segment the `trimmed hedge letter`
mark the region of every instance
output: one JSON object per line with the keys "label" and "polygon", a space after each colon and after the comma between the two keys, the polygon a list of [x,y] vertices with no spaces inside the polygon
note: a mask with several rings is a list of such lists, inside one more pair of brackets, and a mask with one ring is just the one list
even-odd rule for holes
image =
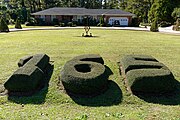
{"label": "trimmed hedge letter", "polygon": [[47,67],[49,63],[49,59],[51,58],[45,54],[37,54],[33,56],[27,56],[23,58],[20,59],[18,63],[19,68],[14,72],[12,76],[6,81],[4,85],[8,92],[21,92],[25,93],[27,92],[31,92],[37,89],[42,85],[45,83],[45,73],[46,67]]}
{"label": "trimmed hedge letter", "polygon": [[156,94],[170,92],[176,89],[176,80],[175,80],[173,75],[169,69],[163,64],[159,62],[154,58],[150,56],[144,55],[127,55],[122,59],[120,63],[120,67],[122,75],[124,75],[126,85],[128,90],[133,93],[158,93]]}
{"label": "trimmed hedge letter", "polygon": [[78,56],[67,62],[66,63],[64,66],[62,71],[61,72],[61,80],[63,85],[66,90],[67,91],[76,94],[80,94],[87,95],[94,94],[98,93],[107,88],[108,81],[108,77],[109,77],[106,73],[106,69],[104,65],[104,62],[101,56],[94,54],[87,54],[89,55],[84,55]]}

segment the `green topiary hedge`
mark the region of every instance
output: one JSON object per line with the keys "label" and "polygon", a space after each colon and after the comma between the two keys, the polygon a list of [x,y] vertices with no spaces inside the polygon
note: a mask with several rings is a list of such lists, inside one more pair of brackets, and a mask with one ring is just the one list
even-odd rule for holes
{"label": "green topiary hedge", "polygon": [[33,56],[32,59],[27,62],[27,64],[24,64],[29,66],[30,65],[34,65],[38,67],[42,70],[44,70],[49,63],[49,58],[50,60],[49,56],[48,56],[45,54],[37,54]]}
{"label": "green topiary hedge", "polygon": [[108,77],[109,77],[106,73],[106,69],[104,65],[101,63],[104,63],[103,59],[98,55],[81,55],[83,56],[78,56],[67,62],[64,66],[62,71],[61,72],[61,80],[63,85],[66,90],[72,93],[77,94],[88,95],[100,93],[103,90],[107,88],[108,81]]}
{"label": "green topiary hedge", "polygon": [[1,17],[0,20],[0,32],[9,32],[9,29],[7,23],[5,21],[4,17]]}
{"label": "green topiary hedge", "polygon": [[73,60],[84,61],[90,61],[99,63],[104,64],[104,60],[103,59],[100,55],[96,54],[84,54],[86,55],[82,55],[74,57]]}
{"label": "green topiary hedge", "polygon": [[18,29],[22,29],[20,18],[18,18],[16,19],[15,28]]}
{"label": "green topiary hedge", "polygon": [[6,89],[10,92],[31,92],[37,89],[39,89],[37,88],[44,85],[42,84],[45,84],[45,74],[44,72],[49,63],[49,57],[45,54],[37,54],[33,56],[27,56],[23,58],[22,57],[18,63],[19,68],[14,72],[12,76],[8,79],[4,85]]}
{"label": "green topiary hedge", "polygon": [[150,93],[164,93],[173,91],[176,87],[176,83],[172,74],[169,70],[161,69],[139,69],[135,70],[128,71],[126,75],[127,79],[127,83],[128,85],[132,91],[133,92]]}
{"label": "green topiary hedge", "polygon": [[16,70],[13,74],[4,85],[6,89],[10,92],[17,92],[15,91],[22,92],[27,92],[35,90],[38,86],[39,88],[40,83],[41,83],[44,76],[44,75],[43,71],[38,68],[39,67],[34,66],[31,66],[27,67],[22,67]]}
{"label": "green topiary hedge", "polygon": [[33,56],[26,56],[22,58],[21,58],[18,63],[19,68],[20,67],[24,66],[24,64],[28,62]]}
{"label": "green topiary hedge", "polygon": [[169,69],[163,64],[159,62],[154,58],[150,56],[142,55],[126,55],[121,61],[121,73],[125,75],[125,82],[128,89],[130,92],[150,93],[162,93],[169,92],[175,90],[176,86],[176,80],[175,80],[173,75]]}

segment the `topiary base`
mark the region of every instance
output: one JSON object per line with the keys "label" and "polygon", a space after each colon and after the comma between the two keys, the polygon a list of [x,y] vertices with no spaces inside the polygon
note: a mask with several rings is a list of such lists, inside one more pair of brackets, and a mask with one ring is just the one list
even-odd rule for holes
{"label": "topiary base", "polygon": [[[104,63],[103,59],[99,56],[92,54],[90,55],[86,55],[78,56],[67,62],[64,66],[62,71],[61,72],[61,81],[66,91],[70,92],[69,93],[85,95],[93,95],[98,93],[107,88],[108,81],[108,77],[110,77],[105,73],[107,72],[105,66],[101,63]],[[90,57],[87,57],[88,56]]]}
{"label": "topiary base", "polygon": [[175,80],[173,75],[169,69],[163,64],[159,62],[154,58],[150,56],[134,55],[128,55],[123,58],[120,63],[120,71],[121,75],[123,75],[127,89],[130,93],[137,93],[154,94],[158,94],[167,93],[175,90],[177,81]]}

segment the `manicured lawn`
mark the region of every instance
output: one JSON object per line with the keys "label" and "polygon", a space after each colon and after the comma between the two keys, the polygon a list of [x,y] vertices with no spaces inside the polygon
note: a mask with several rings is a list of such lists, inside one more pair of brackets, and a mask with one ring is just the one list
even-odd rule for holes
{"label": "manicured lawn", "polygon": [[[54,27],[52,26],[27,26],[24,24],[20,25],[23,27],[21,28],[34,28],[39,27],[37,28],[41,27],[39,28],[44,27]],[[11,29],[15,28],[15,25],[8,25],[9,29]]]}
{"label": "manicured lawn", "polygon": [[[117,119],[132,120],[155,120],[180,120],[180,86],[178,87],[179,91],[174,96],[158,97],[151,97],[153,98],[149,101],[156,100],[157,104],[151,102],[147,102],[139,98],[128,93],[123,83],[123,79],[119,74],[117,62],[125,55],[130,54],[142,54],[151,55],[167,66],[173,73],[176,79],[180,82],[180,36],[162,34],[158,33],[134,31],[112,30],[105,30],[91,29],[91,31],[95,37],[91,38],[86,38],[80,37],[84,29],[72,29],[54,30],[14,32],[8,33],[0,33],[0,82],[2,85],[17,68],[17,63],[20,58],[27,55],[32,55],[38,53],[45,53],[51,57],[51,61],[54,61],[54,71],[50,81],[48,89],[45,88],[31,97],[13,97],[9,98],[6,96],[0,96],[0,119],[15,120],[24,120],[28,119],[33,120],[41,119],[59,120],[69,119],[86,120],[86,118],[92,120],[102,120],[107,119],[113,120]],[[88,53],[96,54],[100,54],[104,59],[107,66],[111,69],[114,74],[110,76],[110,80],[114,81],[105,93],[94,98],[70,98],[61,88],[57,86],[59,79],[59,74],[61,69],[67,60],[69,60],[75,56],[83,54],[90,54]]]}

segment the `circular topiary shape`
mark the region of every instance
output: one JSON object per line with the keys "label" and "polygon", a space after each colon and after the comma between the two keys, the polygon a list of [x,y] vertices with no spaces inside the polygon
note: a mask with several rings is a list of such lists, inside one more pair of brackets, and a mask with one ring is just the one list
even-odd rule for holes
{"label": "circular topiary shape", "polygon": [[128,84],[130,90],[134,93],[158,93],[156,94],[170,92],[174,90],[175,90],[177,81],[175,80],[173,75],[169,70],[161,69],[135,69],[137,70],[132,70],[128,72],[127,72],[126,76],[127,80],[127,84]]}
{"label": "circular topiary shape", "polygon": [[63,85],[66,90],[67,91],[68,91],[75,94],[81,94],[85,95],[96,94],[107,88],[108,79],[108,75],[107,77],[105,66],[101,64],[96,62],[86,61],[70,60],[72,61],[69,61],[65,64],[63,69],[61,72],[61,80]]}

